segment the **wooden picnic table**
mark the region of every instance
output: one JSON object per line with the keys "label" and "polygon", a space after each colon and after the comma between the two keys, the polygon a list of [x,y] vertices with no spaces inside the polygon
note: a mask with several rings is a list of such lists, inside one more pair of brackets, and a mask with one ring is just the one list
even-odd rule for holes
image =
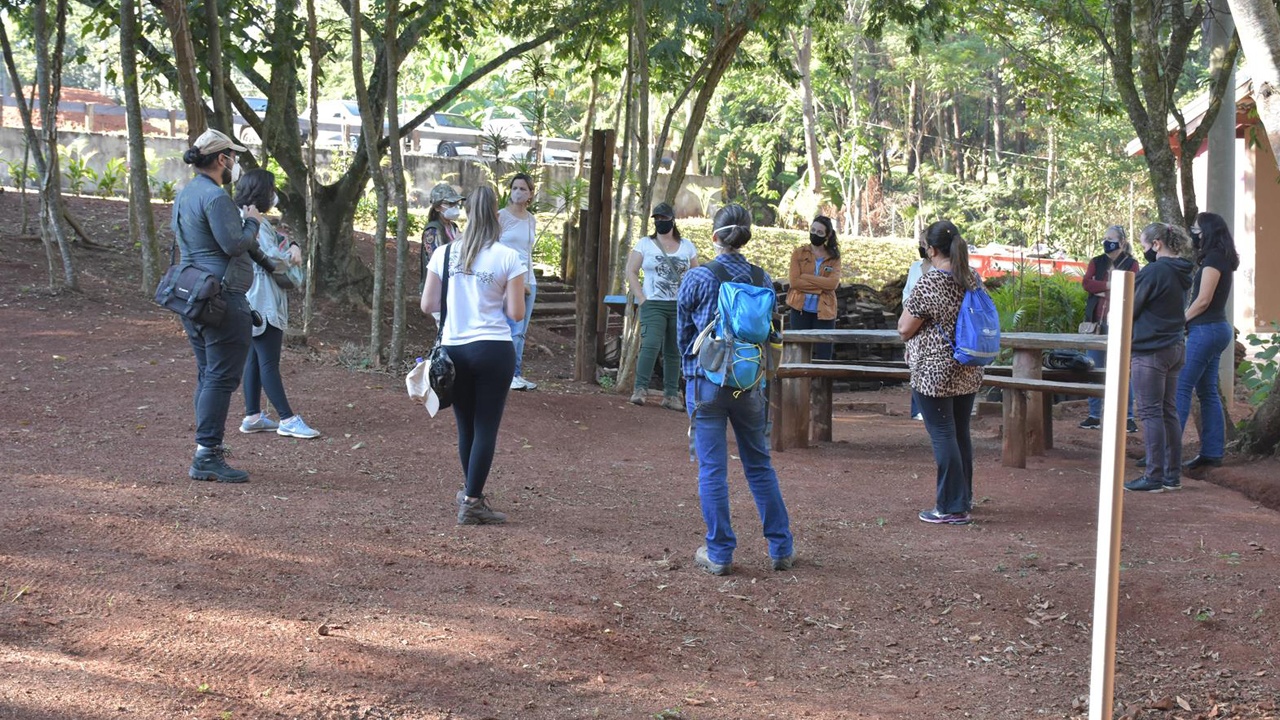
{"label": "wooden picnic table", "polygon": [[[1001,334],[1001,347],[1013,349],[1012,380],[1006,379],[1012,385],[1043,386],[1045,390],[1025,393],[1025,406],[1006,397],[1004,405],[1005,433],[1004,464],[1024,468],[1026,455],[1043,455],[1046,449],[1052,447],[1051,392],[1059,386],[1062,390],[1100,396],[1103,390],[1098,385],[1072,382],[1043,383],[1043,351],[1057,349],[1106,350],[1107,338],[1101,335],[1012,332]],[[784,449],[789,446],[808,446],[809,416],[821,415],[811,411],[811,403],[830,405],[830,380],[821,381],[824,391],[812,386],[809,377],[818,378],[824,375],[820,366],[812,363],[812,346],[819,343],[852,344],[867,346],[903,345],[897,330],[834,329],[830,330],[788,330],[783,333],[783,366],[812,368],[780,379],[776,401],[779,409],[789,409],[792,415],[798,415],[775,435],[775,449]],[[818,429],[822,439],[830,439],[830,426]],[[1022,400],[1024,390],[1016,390],[1016,399]],[[1003,384],[993,376],[988,384]],[[1016,431],[1021,424],[1023,432]]]}

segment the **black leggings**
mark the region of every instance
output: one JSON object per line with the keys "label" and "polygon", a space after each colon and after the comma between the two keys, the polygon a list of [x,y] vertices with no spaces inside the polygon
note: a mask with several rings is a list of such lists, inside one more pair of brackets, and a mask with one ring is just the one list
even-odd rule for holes
{"label": "black leggings", "polygon": [[271,404],[276,410],[280,419],[284,420],[294,415],[288,402],[280,372],[281,351],[284,332],[267,322],[263,333],[253,338],[246,362],[243,379],[246,415],[254,415],[261,412],[261,392],[265,392]]}
{"label": "black leggings", "polygon": [[478,341],[462,345],[446,346],[456,372],[452,405],[458,429],[458,449],[465,480],[465,492],[468,497],[481,497],[495,454],[497,436],[515,368],[515,357],[512,341]]}

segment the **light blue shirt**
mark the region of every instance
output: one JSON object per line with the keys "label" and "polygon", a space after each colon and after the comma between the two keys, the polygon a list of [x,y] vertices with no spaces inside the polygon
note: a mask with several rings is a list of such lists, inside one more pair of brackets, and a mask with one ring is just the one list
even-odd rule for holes
{"label": "light blue shirt", "polygon": [[[803,309],[804,312],[816,314],[818,310],[819,295],[815,294],[806,294]],[[815,258],[815,276],[821,276],[822,266],[824,262],[824,258]]]}

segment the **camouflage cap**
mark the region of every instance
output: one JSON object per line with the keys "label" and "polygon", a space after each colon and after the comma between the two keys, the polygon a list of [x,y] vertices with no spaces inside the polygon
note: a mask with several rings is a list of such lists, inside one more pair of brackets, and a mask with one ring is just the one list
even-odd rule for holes
{"label": "camouflage cap", "polygon": [[456,191],[453,186],[447,183],[439,183],[431,189],[429,200],[429,205],[434,206],[443,202],[458,202],[466,199]]}

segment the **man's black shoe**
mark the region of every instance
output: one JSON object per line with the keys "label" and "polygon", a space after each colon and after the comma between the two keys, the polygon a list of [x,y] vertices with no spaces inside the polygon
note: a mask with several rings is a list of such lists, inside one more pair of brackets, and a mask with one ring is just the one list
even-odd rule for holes
{"label": "man's black shoe", "polygon": [[1165,488],[1163,483],[1145,475],[1125,483],[1123,488],[1127,491],[1137,492],[1156,493],[1163,492]]}
{"label": "man's black shoe", "polygon": [[1127,419],[1127,427],[1126,425],[1127,433],[1131,434],[1136,433],[1139,431],[1138,423],[1132,418]]}
{"label": "man's black shoe", "polygon": [[189,477],[194,480],[205,481],[216,481],[222,483],[241,483],[248,482],[249,478],[248,472],[230,467],[225,460],[225,448],[221,445],[214,448],[198,448],[189,470]]}
{"label": "man's black shoe", "polygon": [[1198,454],[1197,456],[1183,464],[1187,470],[1194,470],[1205,467],[1220,467],[1222,464],[1222,458],[1209,458]]}
{"label": "man's black shoe", "polygon": [[1083,429],[1099,429],[1101,426],[1101,420],[1098,418],[1093,416],[1089,416],[1078,425]]}

